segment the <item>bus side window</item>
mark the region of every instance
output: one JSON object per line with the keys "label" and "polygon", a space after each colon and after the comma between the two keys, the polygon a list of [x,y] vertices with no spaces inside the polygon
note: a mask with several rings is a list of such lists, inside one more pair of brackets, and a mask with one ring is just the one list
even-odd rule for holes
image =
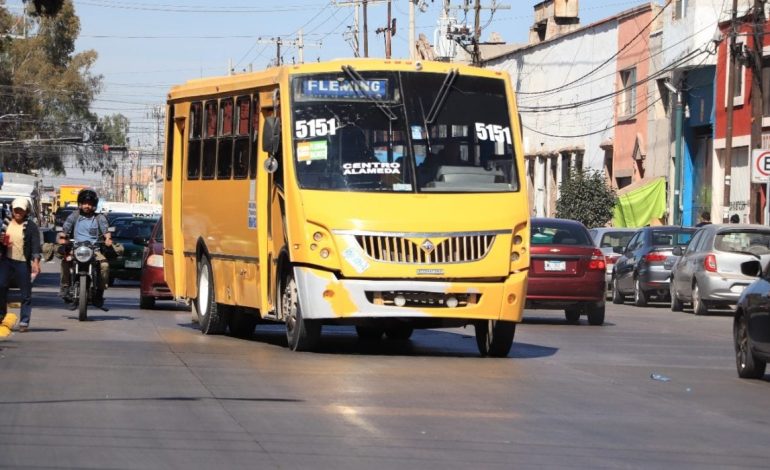
{"label": "bus side window", "polygon": [[251,101],[249,96],[242,96],[237,99],[235,110],[236,115],[235,119],[236,127],[236,134],[234,148],[234,160],[233,165],[235,179],[244,179],[248,177],[249,163],[249,143],[250,145],[249,133],[251,125]]}
{"label": "bus side window", "polygon": [[206,101],[205,108],[205,114],[203,146],[202,163],[202,179],[213,179],[215,174],[216,166],[217,134],[217,119],[218,115],[217,108],[217,100]]}
{"label": "bus side window", "polygon": [[251,122],[251,130],[252,134],[251,139],[252,144],[249,155],[249,179],[255,180],[257,175],[257,160],[259,136],[259,118],[260,114],[259,97],[258,92],[253,95],[254,97],[252,105]]}
{"label": "bus side window", "polygon": [[232,179],[233,153],[233,98],[225,98],[220,101],[218,136],[217,169],[217,179]]}
{"label": "bus side window", "polygon": [[175,121],[174,119],[175,105],[169,105],[167,108],[167,115],[166,158],[165,162],[166,176],[166,180],[171,182],[173,171],[173,153],[174,145]]}
{"label": "bus side window", "polygon": [[201,155],[202,119],[202,102],[195,102],[191,104],[189,121],[190,125],[189,130],[188,152],[187,163],[187,172],[189,180],[196,180],[200,178]]}

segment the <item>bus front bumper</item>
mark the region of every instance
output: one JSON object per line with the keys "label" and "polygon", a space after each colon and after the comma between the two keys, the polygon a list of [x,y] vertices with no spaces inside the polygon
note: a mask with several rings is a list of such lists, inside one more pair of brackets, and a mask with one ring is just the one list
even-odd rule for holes
{"label": "bus front bumper", "polygon": [[503,282],[467,282],[455,281],[449,282],[410,280],[373,279],[339,279],[331,272],[305,267],[295,267],[294,271],[303,318],[310,319],[382,318],[440,318],[521,321],[526,294],[527,272],[512,273]]}

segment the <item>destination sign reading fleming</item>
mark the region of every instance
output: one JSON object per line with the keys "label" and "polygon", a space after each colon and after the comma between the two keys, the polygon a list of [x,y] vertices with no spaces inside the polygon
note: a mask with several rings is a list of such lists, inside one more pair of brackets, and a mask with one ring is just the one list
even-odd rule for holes
{"label": "destination sign reading fleming", "polygon": [[359,99],[369,97],[380,99],[385,99],[388,95],[388,79],[372,79],[353,82],[347,80],[327,79],[311,79],[309,78],[302,81],[302,96],[308,98]]}

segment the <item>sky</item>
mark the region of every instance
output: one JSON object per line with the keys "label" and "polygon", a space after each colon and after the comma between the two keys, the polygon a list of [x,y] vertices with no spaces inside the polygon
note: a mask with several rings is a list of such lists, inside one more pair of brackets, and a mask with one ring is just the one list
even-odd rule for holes
{"label": "sky", "polygon": [[[98,116],[122,112],[131,122],[131,146],[148,148],[157,144],[158,121],[153,116],[153,110],[165,103],[165,96],[171,86],[204,76],[226,75],[231,62],[235,71],[264,69],[276,55],[276,46],[268,39],[278,37],[288,42],[295,39],[300,28],[304,31],[305,61],[323,60],[353,56],[353,50],[344,37],[354,24],[354,8],[334,5],[353,2],[346,0],[73,0],[81,25],[81,33],[76,45],[76,52],[91,49],[96,50],[99,57],[92,72],[103,76],[103,89],[91,107]],[[498,9],[490,19],[489,10],[482,11],[483,40],[495,31],[507,42],[526,43],[533,18],[533,6],[543,0],[498,0],[497,4],[508,5],[510,9]],[[580,0],[580,21],[585,25],[641,4],[644,0]],[[408,38],[409,0],[393,0],[392,16],[397,19],[397,31],[392,45],[393,57],[408,58]],[[387,12],[386,3],[382,1],[368,6],[369,56],[384,57],[384,38],[373,31],[386,25]],[[416,36],[422,33],[432,40],[443,2],[439,0],[423,0],[427,7],[425,13],[416,8]],[[298,49],[284,44],[281,55],[286,64],[298,59]],[[6,6],[14,13],[21,13],[22,0],[6,0]],[[453,13],[461,20],[466,13],[454,8]],[[482,0],[482,5],[491,5],[493,0]],[[452,0],[455,5],[463,4],[465,0]],[[466,23],[473,25],[472,13]]]}

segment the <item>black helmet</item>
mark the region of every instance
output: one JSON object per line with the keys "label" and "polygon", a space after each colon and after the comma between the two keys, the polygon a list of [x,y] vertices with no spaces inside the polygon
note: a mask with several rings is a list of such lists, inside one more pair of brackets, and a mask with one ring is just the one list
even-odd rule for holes
{"label": "black helmet", "polygon": [[77,197],[77,201],[78,205],[83,204],[84,202],[88,202],[94,207],[98,205],[99,199],[98,195],[97,195],[96,191],[90,188],[86,188],[81,190],[80,190]]}

